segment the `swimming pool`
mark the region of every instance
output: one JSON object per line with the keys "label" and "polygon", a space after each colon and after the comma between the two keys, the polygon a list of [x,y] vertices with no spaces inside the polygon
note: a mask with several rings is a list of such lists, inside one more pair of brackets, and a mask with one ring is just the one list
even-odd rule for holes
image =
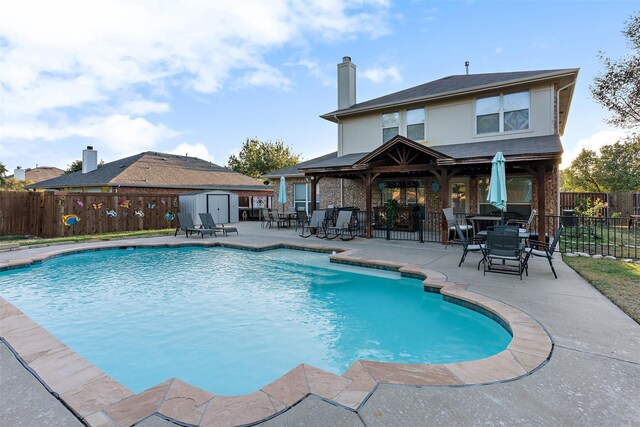
{"label": "swimming pool", "polygon": [[55,258],[35,267],[0,273],[0,294],[89,360],[137,393],[170,377],[176,377],[217,394],[236,394],[254,391],[277,378],[301,362],[340,374],[358,359],[419,363],[444,363],[484,358],[499,352],[509,344],[511,335],[494,321],[478,313],[443,301],[441,295],[424,292],[420,280],[404,278],[395,273],[330,264],[326,254],[281,249],[257,253],[217,248],[172,248],[99,251]]}

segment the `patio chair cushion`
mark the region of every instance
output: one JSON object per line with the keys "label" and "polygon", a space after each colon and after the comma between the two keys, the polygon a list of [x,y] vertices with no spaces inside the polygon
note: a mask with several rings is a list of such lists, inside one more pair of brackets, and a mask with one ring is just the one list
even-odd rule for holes
{"label": "patio chair cushion", "polygon": [[547,253],[543,250],[536,249],[528,247],[524,249],[525,251],[526,252],[536,256],[542,257],[546,257],[547,255]]}

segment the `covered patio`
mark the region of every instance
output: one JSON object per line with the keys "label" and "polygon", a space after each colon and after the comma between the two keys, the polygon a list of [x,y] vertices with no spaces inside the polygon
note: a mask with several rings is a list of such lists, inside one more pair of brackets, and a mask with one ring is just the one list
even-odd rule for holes
{"label": "covered patio", "polygon": [[[547,235],[545,216],[558,214],[558,166],[561,160],[562,148],[558,135],[531,138],[499,140],[488,142],[446,145],[429,147],[399,135],[369,153],[353,153],[305,165],[299,169],[309,181],[316,184],[311,186],[311,206],[317,206],[316,185],[324,178],[341,179],[354,189],[343,199],[343,206],[354,206],[363,211],[365,220],[364,235],[368,238],[376,237],[376,229],[386,229],[396,233],[403,230],[420,234],[421,240],[446,242],[448,229],[441,210],[452,205],[457,215],[463,218],[477,214],[488,215],[492,209],[486,200],[492,157],[501,150],[506,158],[507,185],[511,195],[507,211],[526,219],[534,208],[538,213],[535,229],[539,236]],[[392,224],[388,224],[390,207],[392,211]]]}

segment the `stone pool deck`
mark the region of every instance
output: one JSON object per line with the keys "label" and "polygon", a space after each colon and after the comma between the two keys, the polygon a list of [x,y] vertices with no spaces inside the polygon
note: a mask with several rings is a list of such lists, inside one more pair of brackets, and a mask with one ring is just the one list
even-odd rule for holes
{"label": "stone pool deck", "polygon": [[[182,411],[185,415],[182,421],[196,425],[230,425],[252,422],[273,415],[263,425],[416,425],[439,424],[462,425],[481,424],[552,425],[638,425],[640,419],[640,327],[561,262],[556,261],[559,279],[555,280],[545,260],[531,260],[530,276],[521,281],[517,277],[491,274],[484,276],[474,268],[480,256],[471,254],[461,268],[456,267],[461,254],[459,246],[447,249],[435,244],[357,239],[347,242],[300,238],[291,230],[262,230],[257,223],[240,223],[240,236],[192,238],[188,242],[239,242],[260,245],[276,242],[334,247],[338,250],[348,250],[351,257],[378,260],[391,266],[412,264],[411,271],[432,271],[433,287],[449,286],[449,291],[463,299],[466,294],[491,311],[498,306],[515,317],[506,322],[529,340],[521,347],[516,346],[497,358],[508,359],[507,365],[497,365],[488,359],[480,370],[460,366],[442,370],[399,365],[390,370],[373,363],[356,364],[340,383],[315,368],[303,365],[291,371],[287,381],[242,399],[211,395],[205,392],[180,400],[187,386],[178,380],[170,381],[140,395],[128,397],[127,391],[88,367],[83,370],[92,384],[109,384],[111,392],[95,396],[87,411],[99,404],[108,409],[83,414],[92,425],[131,425],[153,426],[172,425],[164,416]],[[0,347],[0,425],[81,425],[79,421],[26,370],[3,343]],[[43,257],[52,252],[91,245],[110,245],[114,242],[85,244],[0,252],[0,267],[23,259]],[[64,397],[76,395],[72,386],[64,384],[67,373],[47,377],[47,383]],[[118,246],[185,242],[185,236],[119,241]],[[537,352],[546,345],[538,324],[548,332],[547,354]],[[11,335],[13,330],[2,320],[0,336]],[[38,371],[38,358],[26,351],[25,358],[34,357],[32,368]],[[0,318],[17,318],[6,311]],[[29,348],[18,340],[13,347]],[[537,341],[538,345],[532,349],[526,344]],[[546,362],[553,340],[553,351]]]}

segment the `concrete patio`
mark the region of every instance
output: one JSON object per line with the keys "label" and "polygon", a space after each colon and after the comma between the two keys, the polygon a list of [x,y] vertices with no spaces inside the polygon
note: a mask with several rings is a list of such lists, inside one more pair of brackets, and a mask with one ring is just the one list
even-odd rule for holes
{"label": "concrete patio", "polygon": [[[553,340],[553,352],[549,361],[531,374],[513,381],[483,385],[422,387],[382,384],[377,386],[366,401],[354,411],[311,394],[290,409],[262,423],[266,425],[339,425],[352,426],[463,425],[496,424],[521,425],[640,425],[640,326],[622,312],[557,258],[555,263],[559,278],[555,281],[545,259],[531,259],[528,276],[521,281],[517,277],[493,274],[484,275],[475,268],[480,255],[471,253],[461,268],[457,267],[462,252],[456,245],[447,249],[438,244],[359,239],[348,242],[332,240],[330,245],[355,250],[359,256],[381,260],[405,262],[443,273],[450,281],[465,284],[467,290],[498,300],[522,311],[541,323]],[[14,356],[3,342],[0,347],[0,426],[82,425]],[[263,244],[277,241],[316,244],[327,243],[314,237],[302,239],[291,229],[261,229],[259,223],[239,223],[240,236],[217,237],[218,240]],[[0,252],[0,267],[11,261],[28,258],[49,252],[53,246]],[[155,414],[136,424],[142,426],[168,426],[174,424]],[[183,236],[143,239],[159,243],[187,240]],[[140,244],[141,240],[132,239],[119,242],[124,246]],[[109,242],[74,244],[74,246],[105,245]],[[201,238],[189,238],[197,243]]]}

